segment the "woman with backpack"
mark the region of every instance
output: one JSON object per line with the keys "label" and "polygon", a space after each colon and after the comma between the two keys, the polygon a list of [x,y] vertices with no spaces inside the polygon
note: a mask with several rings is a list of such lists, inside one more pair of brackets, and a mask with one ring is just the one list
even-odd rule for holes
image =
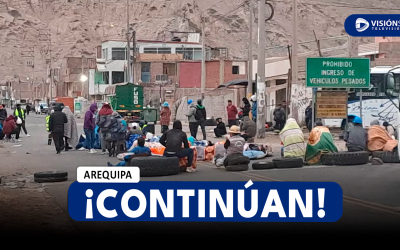
{"label": "woman with backpack", "polygon": [[127,126],[126,121],[117,113],[119,112],[114,111],[111,118],[108,137],[105,138],[106,143],[107,143],[106,147],[109,152],[109,156],[113,155],[114,153],[116,143],[120,142],[124,142],[126,145],[125,140],[127,130]]}

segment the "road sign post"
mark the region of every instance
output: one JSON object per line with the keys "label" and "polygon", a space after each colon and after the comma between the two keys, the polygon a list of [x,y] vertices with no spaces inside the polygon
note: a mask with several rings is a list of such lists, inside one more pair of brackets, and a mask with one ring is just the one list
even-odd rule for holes
{"label": "road sign post", "polygon": [[[306,58],[306,87],[314,88],[331,88],[337,90],[318,91],[317,97],[316,118],[325,119],[346,119],[346,126],[347,128],[348,112],[348,92],[350,88],[356,88],[360,89],[360,100],[362,100],[362,88],[370,88],[370,58],[329,58],[318,57],[314,58]],[[315,93],[313,90],[313,100],[315,100]],[[337,91],[340,89],[348,89],[345,91]]]}
{"label": "road sign post", "polygon": [[306,87],[321,88],[370,88],[370,58],[307,58],[306,67]]}

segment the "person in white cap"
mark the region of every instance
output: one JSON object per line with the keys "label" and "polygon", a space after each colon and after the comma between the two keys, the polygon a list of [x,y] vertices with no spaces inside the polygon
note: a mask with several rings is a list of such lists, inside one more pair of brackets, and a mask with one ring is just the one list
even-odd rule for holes
{"label": "person in white cap", "polygon": [[245,142],[244,138],[241,136],[241,132],[239,127],[234,125],[230,128],[228,132],[230,136],[230,138],[225,141],[224,148],[226,149],[226,153],[224,157],[223,158],[215,159],[215,163],[217,167],[219,167],[224,166],[224,162],[226,158],[230,155],[235,154],[243,154]]}

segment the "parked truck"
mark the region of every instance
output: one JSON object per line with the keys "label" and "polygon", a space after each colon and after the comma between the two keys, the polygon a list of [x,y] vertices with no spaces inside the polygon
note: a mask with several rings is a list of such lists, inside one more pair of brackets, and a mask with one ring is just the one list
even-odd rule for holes
{"label": "parked truck", "polygon": [[115,84],[106,88],[105,93],[107,95],[108,101],[111,105],[113,109],[117,111],[127,122],[135,122],[139,121],[142,115],[144,99],[144,94],[143,87],[132,83],[118,83],[120,84]]}

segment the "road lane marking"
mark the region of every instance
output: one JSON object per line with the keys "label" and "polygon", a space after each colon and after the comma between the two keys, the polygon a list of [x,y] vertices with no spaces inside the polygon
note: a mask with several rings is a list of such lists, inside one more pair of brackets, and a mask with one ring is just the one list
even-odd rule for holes
{"label": "road lane marking", "polygon": [[[381,204],[376,203],[362,200],[351,197],[345,196],[343,196],[343,201],[349,203],[357,205],[384,212],[396,215],[400,215],[400,209],[383,205]],[[278,180],[263,176],[251,173],[245,172],[234,172],[237,174],[244,176],[258,179],[266,181],[281,182],[281,180]]]}

